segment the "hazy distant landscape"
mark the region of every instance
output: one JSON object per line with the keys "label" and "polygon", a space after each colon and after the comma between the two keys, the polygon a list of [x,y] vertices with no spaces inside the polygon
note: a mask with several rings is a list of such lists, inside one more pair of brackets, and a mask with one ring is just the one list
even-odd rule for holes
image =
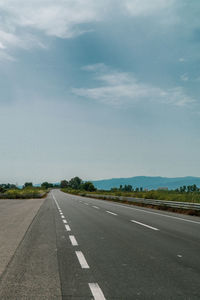
{"label": "hazy distant landscape", "polygon": [[92,182],[97,189],[109,190],[114,187],[119,188],[121,184],[122,185],[132,185],[133,188],[140,187],[151,190],[152,189],[156,189],[166,187],[170,190],[172,189],[176,189],[182,186],[186,185],[186,186],[195,184],[200,187],[200,177],[189,177],[191,176],[183,177],[177,177],[171,178],[165,177],[161,177],[139,176],[135,176],[137,177],[123,178],[116,178],[100,180],[92,181]]}

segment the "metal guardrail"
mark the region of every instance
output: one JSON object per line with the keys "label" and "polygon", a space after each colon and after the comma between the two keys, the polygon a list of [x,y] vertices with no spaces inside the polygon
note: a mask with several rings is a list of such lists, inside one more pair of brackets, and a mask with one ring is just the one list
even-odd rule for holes
{"label": "metal guardrail", "polygon": [[117,200],[126,201],[134,203],[139,203],[153,205],[163,207],[167,207],[191,210],[196,210],[200,211],[200,203],[182,202],[171,201],[161,200],[150,199],[140,198],[129,197],[115,196],[110,195],[92,194],[87,194],[84,196],[96,198],[101,198],[113,200]]}

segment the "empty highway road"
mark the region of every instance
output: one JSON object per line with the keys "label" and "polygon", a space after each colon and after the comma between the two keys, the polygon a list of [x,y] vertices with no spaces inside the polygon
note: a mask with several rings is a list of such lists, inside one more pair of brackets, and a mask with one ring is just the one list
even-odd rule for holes
{"label": "empty highway road", "polygon": [[142,208],[95,199],[85,198],[64,193],[58,190],[53,190],[49,195],[31,224],[16,252],[2,276],[0,283],[0,299],[42,299],[87,300],[91,299],[102,300],[167,299],[200,299],[200,218]]}

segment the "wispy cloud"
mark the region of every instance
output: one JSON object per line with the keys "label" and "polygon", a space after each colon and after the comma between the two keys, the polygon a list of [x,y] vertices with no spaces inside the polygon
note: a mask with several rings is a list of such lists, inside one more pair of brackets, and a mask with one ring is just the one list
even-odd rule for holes
{"label": "wispy cloud", "polygon": [[8,55],[10,47],[22,47],[27,49],[30,47],[44,47],[44,44],[41,40],[40,34],[47,36],[53,36],[59,38],[72,38],[94,29],[94,23],[110,18],[110,13],[112,10],[112,18],[116,12],[118,18],[120,14],[124,16],[124,12],[133,18],[144,16],[150,16],[155,15],[155,19],[163,20],[161,21],[168,20],[177,16],[172,11],[177,0],[126,0],[122,1],[118,0],[47,0],[0,0],[0,12],[1,10],[0,26],[1,30],[0,35],[0,49],[3,49]]}
{"label": "wispy cloud", "polygon": [[[46,34],[62,38],[66,38],[74,36],[82,33],[83,29],[80,29],[77,25],[88,23],[92,21],[96,21],[98,18],[97,10],[98,6],[97,7],[96,1],[88,0],[60,0],[54,1],[50,0],[32,1],[21,0],[16,3],[16,1],[8,0],[5,5],[8,13],[15,15],[15,24],[22,27],[28,27],[40,30]],[[15,5],[11,5],[15,2]],[[21,2],[21,5],[18,3]]]}
{"label": "wispy cloud", "polygon": [[1,13],[0,26],[1,30],[0,35],[0,49],[7,48],[9,46],[30,45],[43,46],[41,42],[35,36],[35,44],[30,42],[34,40],[30,36],[29,38],[30,30],[37,31],[48,36],[54,36],[60,38],[72,38],[84,33],[93,29],[92,23],[100,21],[110,17],[109,11],[115,6],[115,10],[122,13],[123,9],[132,17],[146,15],[158,14],[162,11],[169,7],[171,7],[175,0],[126,0],[122,2],[118,0],[55,0],[17,0],[0,0],[0,7]]}
{"label": "wispy cloud", "polygon": [[134,16],[145,16],[154,14],[162,11],[166,11],[166,9],[171,8],[175,2],[175,0],[150,0],[152,1],[146,0],[126,0],[124,3],[125,6],[129,13]]}
{"label": "wispy cloud", "polygon": [[0,30],[0,51],[1,49],[0,58],[2,60],[8,60],[13,61],[17,60],[12,55],[10,50],[17,48],[26,49],[26,50],[34,47],[47,48],[44,44],[39,38],[32,34],[28,33],[19,34],[6,31],[2,30]]}
{"label": "wispy cloud", "polygon": [[38,37],[39,32],[40,33],[47,36],[52,36],[60,38],[71,38],[79,35],[91,30],[92,28],[84,26],[87,24],[98,21],[102,18],[103,14],[104,6],[103,2],[99,3],[99,1],[87,0],[59,0],[55,1],[51,0],[17,0],[0,0],[1,19],[0,20],[0,49],[4,49],[4,52],[8,54],[9,49],[12,47],[20,47],[27,48],[35,46],[40,47],[44,47],[44,45]]}
{"label": "wispy cloud", "polygon": [[[97,13],[100,6],[97,1],[87,0],[59,0],[55,1],[51,0],[18,0],[16,3],[16,0],[0,0],[0,6],[4,15],[4,20],[10,20],[9,26],[12,25],[29,26],[43,31],[49,34],[60,36],[66,36],[69,29],[74,25],[93,21],[98,18]],[[13,18],[11,21],[11,16]]]}
{"label": "wispy cloud", "polygon": [[16,47],[18,44],[21,47],[22,44],[20,38],[15,35],[15,34],[1,30],[0,31],[0,60],[6,60],[13,61],[15,60],[14,57],[7,52],[7,49],[11,47]]}
{"label": "wispy cloud", "polygon": [[169,89],[165,89],[151,85],[151,84],[141,82],[133,75],[128,73],[111,70],[103,64],[98,64],[91,66],[86,66],[84,69],[88,71],[93,71],[96,75],[96,79],[100,86],[93,88],[74,88],[72,92],[78,96],[91,99],[102,102],[106,104],[117,106],[134,104],[134,103],[143,101],[144,102],[154,102],[173,105],[180,106],[184,106],[195,102],[196,101],[189,96],[187,96],[182,87],[174,87]]}
{"label": "wispy cloud", "polygon": [[180,78],[182,81],[188,81],[189,79],[189,75],[188,77],[187,73],[185,73],[181,75]]}
{"label": "wispy cloud", "polygon": [[186,59],[182,57],[180,57],[178,61],[182,63],[186,61]]}
{"label": "wispy cloud", "polygon": [[15,61],[15,58],[4,51],[0,50],[0,61],[6,61],[4,60],[11,61]]}

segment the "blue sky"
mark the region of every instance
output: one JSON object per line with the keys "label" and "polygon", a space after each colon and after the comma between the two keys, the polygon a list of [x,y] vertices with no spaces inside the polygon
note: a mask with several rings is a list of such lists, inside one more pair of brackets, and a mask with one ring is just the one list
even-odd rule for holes
{"label": "blue sky", "polygon": [[0,181],[22,183],[29,180],[36,183],[47,180],[56,182],[64,178],[68,179],[76,175],[84,179],[97,179],[115,177],[128,177],[140,175],[157,176],[199,176],[200,162],[199,150],[200,146],[200,21],[199,17],[200,3],[194,0],[126,0],[122,1],[114,0],[101,1],[93,0],[0,0],[0,121],[1,135],[0,150],[1,164]]}

